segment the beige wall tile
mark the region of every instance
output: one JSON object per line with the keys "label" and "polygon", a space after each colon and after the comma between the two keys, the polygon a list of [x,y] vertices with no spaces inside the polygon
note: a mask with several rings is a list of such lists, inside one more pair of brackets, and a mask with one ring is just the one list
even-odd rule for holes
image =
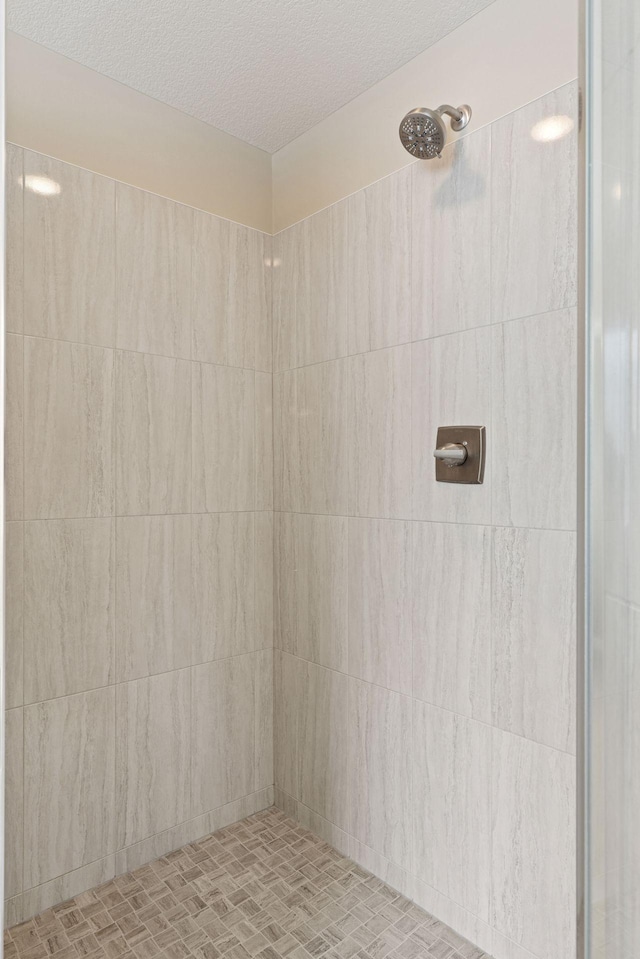
{"label": "beige wall tile", "polygon": [[297,370],[273,374],[273,433],[274,467],[274,510],[294,509],[299,501],[299,493],[296,478],[298,468],[297,459],[297,436],[298,428],[296,412],[297,394],[296,382]]}
{"label": "beige wall tile", "polygon": [[296,235],[296,257],[293,287],[296,321],[296,365],[301,366],[343,356],[348,353],[347,258],[347,201],[341,201],[297,224],[292,230]]}
{"label": "beige wall tile", "polygon": [[191,814],[196,816],[216,807],[253,792],[255,780],[255,668],[256,654],[248,654],[192,668],[192,799]]}
{"label": "beige wall tile", "polygon": [[350,513],[357,515],[397,518],[408,518],[411,513],[411,346],[400,346],[354,357],[349,362],[349,493]]}
{"label": "beige wall tile", "polygon": [[189,818],[189,757],[191,696],[190,671],[185,669],[129,683],[116,687],[116,848],[121,848],[183,821]]}
{"label": "beige wall tile", "polygon": [[497,931],[542,959],[556,959],[559,955],[573,956],[575,947],[575,758],[498,730],[493,730],[492,789],[492,923]]}
{"label": "beige wall tile", "polygon": [[[195,210],[193,216],[194,239],[193,244],[192,298],[193,306],[193,360],[256,369],[270,369],[265,363],[265,330],[269,327],[270,303],[270,272],[266,261],[269,250],[269,238],[256,230]],[[258,358],[258,337],[261,341]]]}
{"label": "beige wall tile", "polygon": [[24,523],[6,522],[5,527],[5,647],[4,655],[5,669],[5,708],[17,707],[23,704],[23,678],[24,582],[23,565],[24,543]]}
{"label": "beige wall tile", "polygon": [[[492,128],[492,209],[491,230],[493,322],[576,306],[577,301],[577,84],[571,83],[496,122]],[[546,118],[559,115],[568,116],[575,121],[575,131],[561,138],[540,140],[531,135],[535,125]]]}
{"label": "beige wall tile", "polygon": [[350,834],[395,864],[411,872],[413,864],[413,851],[411,829],[412,725],[411,700],[397,693],[353,679],[349,679],[349,714]]}
{"label": "beige wall tile", "polygon": [[193,515],[192,605],[193,613],[193,663],[223,659],[253,650],[256,642],[255,629],[255,529],[254,514],[242,512]]}
{"label": "beige wall tile", "polygon": [[[411,201],[411,168],[406,168],[352,195],[348,200],[348,222],[349,236],[358,239],[349,245],[348,268],[349,352],[358,353],[409,342],[411,338],[412,297],[411,280],[411,212],[414,207]],[[429,222],[428,216],[418,218]]]}
{"label": "beige wall tile", "polygon": [[348,707],[348,676],[307,662],[302,674],[303,680],[299,703],[297,757],[299,773],[299,798],[307,806],[343,830],[348,829],[349,817],[348,792],[349,788]]}
{"label": "beige wall tile", "polygon": [[191,364],[181,360],[125,352],[117,354],[116,379],[116,465],[118,514],[137,514],[188,513],[191,507]]}
{"label": "beige wall tile", "polygon": [[413,695],[418,699],[487,723],[491,722],[491,529],[482,526],[428,523],[414,523],[413,529]]}
{"label": "beige wall tile", "polygon": [[25,372],[24,447],[25,479],[24,500],[25,518],[54,518],[104,516],[112,514],[114,501],[113,478],[113,351],[105,349],[26,337],[24,354]]}
{"label": "beige wall tile", "polygon": [[206,364],[193,364],[193,510],[197,513],[255,509],[255,466],[256,462],[255,419],[255,374],[250,371]]}
{"label": "beige wall tile", "polygon": [[576,693],[575,684],[576,662],[575,638],[576,632],[576,537],[572,532],[501,528],[494,531],[493,553],[492,598],[492,704],[494,725],[511,732],[564,751],[575,752],[576,716]]}
{"label": "beige wall tile", "polygon": [[[414,518],[434,521],[491,524],[491,489],[494,481],[492,465],[495,461],[501,469],[505,467],[494,459],[491,423],[491,329],[480,329],[453,334],[414,344],[412,348],[412,479]],[[483,485],[472,486],[435,482],[434,452],[438,427],[448,425],[485,425],[487,432],[487,460]]]}
{"label": "beige wall tile", "polygon": [[23,743],[23,708],[5,710],[5,753],[4,757],[5,779],[4,830],[5,843],[4,852],[4,890],[6,898],[18,895],[23,889],[23,777],[24,764]]}
{"label": "beige wall tile", "polygon": [[31,521],[25,524],[24,539],[24,687],[25,703],[37,702],[109,685],[114,679],[115,551],[114,520],[105,519]]}
{"label": "beige wall tile", "polygon": [[444,149],[442,158],[412,165],[412,228],[413,336],[416,340],[485,325],[492,322],[490,296],[491,245],[489,241],[491,190],[491,128],[485,127],[450,144]]}
{"label": "beige wall tile", "polygon": [[260,510],[273,510],[273,476],[274,470],[273,447],[273,378],[271,374],[256,372],[255,377],[255,441],[256,445],[255,456],[256,477],[255,484],[255,509]]}
{"label": "beige wall tile", "polygon": [[263,255],[263,280],[267,303],[267,309],[261,309],[257,317],[256,327],[255,369],[272,373],[273,369],[273,278],[274,271],[273,254],[273,237],[262,233]]}
{"label": "beige wall tile", "polygon": [[274,654],[274,776],[276,786],[295,799],[299,797],[299,785],[300,779],[298,735],[301,705],[304,688],[307,664],[298,658],[276,650]]}
{"label": "beige wall tile", "polygon": [[493,483],[493,522],[497,524],[562,529],[576,529],[577,411],[577,313],[572,310],[532,317],[500,325],[493,329],[493,461],[497,466]]}
{"label": "beige wall tile", "polygon": [[276,516],[275,551],[275,580],[277,645],[281,648],[302,658],[330,668],[347,671],[347,618],[348,614],[347,525],[347,518],[283,513]]}
{"label": "beige wall tile", "polygon": [[5,225],[6,247],[6,299],[5,303],[6,317],[6,331],[23,333],[23,163],[24,151],[19,147],[7,142],[5,157],[5,183],[6,221]]}
{"label": "beige wall tile", "polygon": [[115,690],[109,687],[26,707],[24,711],[24,737],[25,759],[24,782],[24,887],[30,888],[105,856],[114,849],[114,772]]}
{"label": "beige wall tile", "polygon": [[297,364],[296,280],[301,249],[298,242],[299,231],[295,226],[274,236],[272,241],[273,261],[272,301],[273,323],[273,371],[282,371],[294,368]]}
{"label": "beige wall tile", "polygon": [[491,764],[491,730],[489,726],[425,704],[414,702],[413,798],[415,870],[420,879],[485,922],[489,922],[491,881],[489,865],[491,858],[490,776]]}
{"label": "beige wall tile", "polygon": [[117,593],[116,644],[117,682],[123,682],[189,666],[192,662],[191,585],[191,516],[177,515],[170,516],[126,517],[117,519],[116,574]]}
{"label": "beige wall tile", "polygon": [[[115,181],[80,168],[30,151],[24,151],[25,190],[24,195],[24,274],[27,281],[24,288],[24,331],[28,334],[110,347],[115,346]],[[44,195],[29,185],[39,180],[53,181],[58,191]]]}
{"label": "beige wall tile", "polygon": [[349,552],[348,575],[348,668],[351,676],[410,695],[412,686],[411,556],[411,530],[408,522],[351,518],[348,527]]}
{"label": "beige wall tile", "polygon": [[259,790],[274,783],[274,654],[272,648],[257,651],[255,658],[255,790]]}
{"label": "beige wall tile", "polygon": [[120,349],[187,358],[191,357],[191,279],[192,223],[193,211],[189,208],[159,196],[118,183],[116,190],[116,301],[117,320],[116,346]]}
{"label": "beige wall tile", "polygon": [[273,647],[274,642],[274,514],[270,512],[257,512],[254,517],[255,525],[255,645],[256,649]]}
{"label": "beige wall tile", "polygon": [[6,336],[5,373],[5,446],[4,451],[5,473],[5,513],[7,520],[21,519],[23,514],[24,454],[24,364],[23,359],[24,337],[10,334]]}
{"label": "beige wall tile", "polygon": [[347,360],[338,360],[319,364],[275,377],[274,388],[274,470],[277,494],[275,498],[276,509],[296,510],[301,512],[346,514],[348,506]]}

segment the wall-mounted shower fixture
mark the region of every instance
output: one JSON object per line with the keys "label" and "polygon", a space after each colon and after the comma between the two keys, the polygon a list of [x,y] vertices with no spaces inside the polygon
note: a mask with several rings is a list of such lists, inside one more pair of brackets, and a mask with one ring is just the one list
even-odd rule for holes
{"label": "wall-mounted shower fixture", "polygon": [[451,128],[455,131],[459,131],[465,128],[469,122],[472,112],[470,107],[464,104],[457,108],[444,103],[435,110],[424,108],[417,108],[407,113],[400,124],[399,131],[400,140],[405,149],[413,156],[420,159],[430,159],[441,156],[441,152],[446,142],[446,130],[442,115],[446,114],[451,117]]}
{"label": "wall-mounted shower fixture", "polygon": [[436,481],[463,484],[483,484],[486,449],[486,434],[484,426],[459,426],[455,427],[438,427],[434,456],[436,463]]}

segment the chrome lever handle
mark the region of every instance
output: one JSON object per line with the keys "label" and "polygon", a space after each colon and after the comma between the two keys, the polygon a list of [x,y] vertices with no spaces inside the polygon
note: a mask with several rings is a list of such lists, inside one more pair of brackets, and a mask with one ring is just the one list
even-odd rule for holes
{"label": "chrome lever handle", "polygon": [[466,462],[468,455],[465,445],[457,443],[450,443],[438,448],[434,452],[434,457],[443,462],[444,465],[451,467],[460,466]]}

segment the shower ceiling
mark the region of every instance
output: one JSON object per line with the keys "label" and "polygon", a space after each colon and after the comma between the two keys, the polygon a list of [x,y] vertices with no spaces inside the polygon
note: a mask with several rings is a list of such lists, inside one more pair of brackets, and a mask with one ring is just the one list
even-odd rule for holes
{"label": "shower ceiling", "polygon": [[7,24],[10,29],[84,65],[215,126],[271,153],[276,151],[460,25],[465,20],[487,6],[492,0],[271,0],[35,0],[7,0]]}

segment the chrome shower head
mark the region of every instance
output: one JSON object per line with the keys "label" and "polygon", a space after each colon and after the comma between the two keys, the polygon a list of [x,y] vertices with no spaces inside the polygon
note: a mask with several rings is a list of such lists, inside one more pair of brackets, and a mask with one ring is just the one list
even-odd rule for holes
{"label": "chrome shower head", "polygon": [[426,108],[417,108],[409,112],[402,120],[399,129],[400,140],[405,149],[413,156],[420,159],[430,159],[441,156],[441,152],[446,142],[446,130],[442,115],[447,113],[451,118],[451,127],[456,131],[463,129],[468,123],[471,117],[471,108],[467,105],[462,105],[458,109],[445,104],[434,110]]}

